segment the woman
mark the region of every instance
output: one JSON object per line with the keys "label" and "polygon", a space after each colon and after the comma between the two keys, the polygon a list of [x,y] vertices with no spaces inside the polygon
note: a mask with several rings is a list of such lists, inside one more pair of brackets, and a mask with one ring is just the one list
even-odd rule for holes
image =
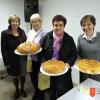
{"label": "woman", "polygon": [[[27,96],[24,90],[25,77],[26,73],[26,57],[24,56],[20,56],[14,53],[14,51],[17,47],[18,45],[22,43],[26,40],[26,36],[24,30],[23,30],[19,27],[20,23],[20,18],[18,17],[19,16],[13,15],[9,17],[8,22],[9,24],[8,29],[5,30],[1,32],[1,50],[4,63],[4,64],[7,69],[8,74],[12,76],[13,78],[13,82],[16,89],[15,95],[15,99],[19,98],[19,95],[21,95],[25,97]],[[20,91],[19,90],[19,82],[21,86]]]}
{"label": "woman", "polygon": [[[39,89],[38,88],[38,75],[40,71],[39,72],[40,68],[40,63],[41,65],[40,60],[39,54],[33,54],[35,55],[28,56],[28,60],[31,60],[32,62],[32,72],[30,72],[30,75],[32,83],[35,89],[35,95],[34,95],[32,100],[44,100],[44,96],[42,91]],[[41,44],[42,39],[45,34],[44,30],[41,28],[42,21],[40,16],[37,12],[37,14],[33,14],[30,18],[30,21],[32,25],[32,30],[29,31],[27,38],[26,43],[31,42],[33,42]]]}
{"label": "woman", "polygon": [[71,65],[72,67],[74,63],[77,58],[77,52],[75,44],[72,37],[69,35],[64,30],[66,23],[66,18],[64,16],[60,15],[55,15],[57,16],[54,16],[52,20],[53,30],[48,33],[44,36],[42,44],[42,49],[43,47],[42,53],[42,57],[41,57],[43,62],[50,59],[57,59],[62,61],[68,65],[69,67],[69,68],[68,72],[60,76],[52,77],[50,78],[51,82],[50,89],[51,91],[50,100],[57,100],[55,99],[59,97],[68,91],[73,88],[71,73]]}
{"label": "woman", "polygon": [[[78,51],[80,58],[85,59],[92,59],[100,61],[100,32],[96,32],[95,30],[96,20],[94,16],[92,15],[85,15],[81,20],[80,22],[82,29],[84,33],[83,34],[79,36],[78,41]],[[91,78],[96,80],[99,81],[100,81],[100,75],[93,75],[85,74],[80,72],[80,82],[81,82],[87,79],[87,78]]]}

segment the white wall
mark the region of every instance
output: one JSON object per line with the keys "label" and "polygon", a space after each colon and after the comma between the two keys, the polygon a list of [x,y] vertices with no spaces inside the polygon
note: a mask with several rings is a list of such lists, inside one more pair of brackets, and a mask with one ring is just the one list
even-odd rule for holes
{"label": "white wall", "polygon": [[[100,12],[99,14],[100,10],[100,0],[40,0],[40,13],[42,17],[43,21],[43,27],[48,31],[52,29],[52,23],[51,25],[52,17],[55,16],[57,14],[61,14],[65,16],[67,18],[68,22],[65,28],[65,32],[66,31],[74,38],[76,45],[77,43],[77,38],[82,32],[80,25],[80,21],[83,16],[87,14],[92,14],[96,17],[97,23],[96,27],[96,31],[100,31]],[[78,83],[79,78],[79,74],[78,71],[77,71],[73,69],[73,74],[72,72],[73,77],[73,81],[77,83]]]}

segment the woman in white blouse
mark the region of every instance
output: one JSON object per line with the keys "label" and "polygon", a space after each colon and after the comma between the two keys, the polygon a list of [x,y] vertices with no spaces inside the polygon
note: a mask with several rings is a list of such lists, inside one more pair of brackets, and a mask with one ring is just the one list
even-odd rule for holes
{"label": "woman in white blouse", "polygon": [[[35,42],[41,44],[42,39],[45,34],[43,29],[41,27],[41,21],[42,23],[41,18],[39,14],[34,14],[30,17],[30,21],[32,25],[32,28],[29,32],[27,38],[26,43],[29,42]],[[32,72],[30,72],[30,75],[33,86],[34,84],[35,90],[35,95],[34,95],[32,100],[38,100],[36,99],[41,100],[45,99],[44,98],[43,96],[45,96],[41,94],[44,93],[38,89],[38,75],[40,67],[40,63],[41,65],[38,54],[33,54],[35,55],[28,56],[28,60],[32,60]]]}

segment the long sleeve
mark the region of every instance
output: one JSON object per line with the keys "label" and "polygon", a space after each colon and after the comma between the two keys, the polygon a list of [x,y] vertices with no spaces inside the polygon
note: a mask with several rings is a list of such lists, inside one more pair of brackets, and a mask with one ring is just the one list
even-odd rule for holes
{"label": "long sleeve", "polygon": [[68,56],[67,63],[71,66],[73,66],[77,58],[77,51],[76,46],[73,39],[72,39],[70,51],[69,58]]}
{"label": "long sleeve", "polygon": [[22,37],[24,42],[25,42],[27,38],[24,30],[22,30]]}
{"label": "long sleeve", "polygon": [[45,55],[45,50],[43,49],[45,49],[46,37],[46,35],[42,40],[41,44],[42,50],[39,54],[41,62],[43,63],[46,59],[44,53]]}
{"label": "long sleeve", "polygon": [[78,59],[80,59],[80,39],[78,37],[77,45],[77,49],[78,55]]}
{"label": "long sleeve", "polygon": [[3,59],[4,64],[5,66],[9,66],[9,60],[7,52],[7,39],[6,34],[7,36],[6,32],[3,31],[1,34],[1,51]]}
{"label": "long sleeve", "polygon": [[38,34],[34,40],[35,43],[40,43],[41,45],[43,38],[45,35],[46,34],[43,29],[41,29],[36,33]]}
{"label": "long sleeve", "polygon": [[77,44],[77,51],[79,51],[79,39],[78,37]]}

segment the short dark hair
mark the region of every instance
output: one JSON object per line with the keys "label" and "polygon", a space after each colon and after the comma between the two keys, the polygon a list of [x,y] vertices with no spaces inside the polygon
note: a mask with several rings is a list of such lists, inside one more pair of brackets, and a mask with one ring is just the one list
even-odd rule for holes
{"label": "short dark hair", "polygon": [[19,17],[15,15],[11,15],[8,20],[9,25],[11,25],[11,21],[15,18],[18,19],[19,23],[20,26],[20,18]]}
{"label": "short dark hair", "polygon": [[96,20],[94,16],[92,15],[86,15],[81,19],[80,23],[82,27],[82,24],[88,20],[90,20],[93,25],[96,25]]}
{"label": "short dark hair", "polygon": [[67,22],[66,18],[64,16],[60,15],[57,15],[53,17],[52,21],[53,25],[55,21],[63,21],[64,25],[65,26]]}

